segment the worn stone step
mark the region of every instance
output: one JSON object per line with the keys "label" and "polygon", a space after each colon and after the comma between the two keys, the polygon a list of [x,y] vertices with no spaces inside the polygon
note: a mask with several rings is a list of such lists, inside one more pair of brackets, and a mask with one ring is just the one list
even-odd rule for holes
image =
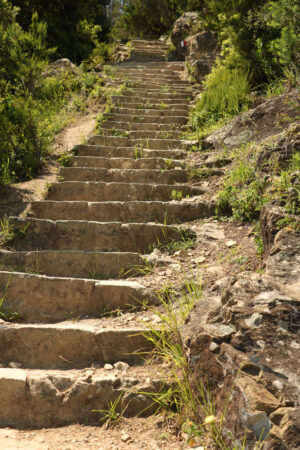
{"label": "worn stone step", "polygon": [[[150,89],[155,89],[159,91],[161,91],[162,87],[162,83],[157,83],[154,81],[149,80],[149,81],[141,79],[135,78],[131,78],[130,82],[134,83],[134,87],[137,88],[142,88],[150,91]],[[177,91],[189,93],[191,90],[190,86],[188,84],[184,85],[177,83],[171,83],[171,86],[172,90]]]}
{"label": "worn stone step", "polygon": [[136,353],[151,349],[150,344],[142,334],[143,330],[140,324],[123,326],[118,318],[109,318],[109,320],[101,319],[87,319],[66,321],[53,324],[16,324],[4,322],[0,324],[0,364],[7,367],[10,362],[21,364],[23,368],[40,369],[66,369],[91,367],[97,365],[102,367],[107,363],[111,364],[122,361],[132,364],[141,363],[141,357]]}
{"label": "worn stone step", "polygon": [[180,240],[182,234],[179,228],[150,223],[134,223],[124,224],[117,222],[74,221],[70,220],[54,221],[42,219],[28,218],[24,219],[12,217],[10,222],[15,234],[12,244],[14,249],[26,251],[41,250],[74,250],[89,251],[112,252],[144,252],[148,250],[150,246],[158,241],[165,242],[171,239],[176,240]]}
{"label": "worn stone step", "polygon": [[[154,83],[162,90],[167,84],[171,90],[174,85],[182,87],[189,87],[190,85],[189,81],[183,80],[177,76],[170,76],[154,74],[136,73],[131,75],[127,74],[124,74],[124,78],[127,83],[129,80],[129,86],[127,87],[134,87],[134,82]],[[133,82],[133,86],[132,85]]]}
{"label": "worn stone step", "polygon": [[170,104],[166,104],[161,102],[151,103],[135,102],[137,103],[131,102],[119,102],[115,103],[116,106],[124,108],[135,109],[143,110],[152,109],[159,110],[161,109],[166,111],[171,110],[189,111],[189,105],[187,104],[176,103],[175,99],[174,102]]}
{"label": "worn stone step", "polygon": [[176,104],[189,105],[190,101],[188,98],[184,97],[178,98],[176,94],[166,97],[158,96],[153,96],[143,97],[136,95],[126,95],[114,96],[111,100],[115,103],[127,104],[129,103],[134,105],[149,104],[161,105],[162,104]]}
{"label": "worn stone step", "polygon": [[102,129],[116,129],[120,130],[121,129],[125,131],[141,131],[145,130],[154,131],[179,131],[180,126],[176,124],[164,123],[150,123],[152,122],[146,123],[142,123],[138,121],[139,117],[135,117],[127,122],[119,122],[110,120],[106,120],[101,126]]}
{"label": "worn stone step", "polygon": [[152,222],[156,222],[169,224],[190,221],[214,215],[215,207],[213,203],[200,201],[192,202],[183,201],[161,202],[156,201],[146,202],[129,201],[127,202],[84,202],[76,201],[70,202],[58,201],[60,202],[46,201],[33,202],[31,205],[31,214],[39,218],[55,220],[92,220],[101,222],[118,220],[124,223],[136,222],[141,223]]}
{"label": "worn stone step", "polygon": [[[140,159],[136,154],[137,150],[131,147],[112,147],[108,146],[86,145],[79,145],[74,149],[74,153],[79,156],[105,157],[106,158],[112,157],[127,158]],[[186,151],[178,149],[173,150],[143,149],[139,149],[139,155],[145,158],[173,158],[180,159],[186,157]]]}
{"label": "worn stone step", "polygon": [[121,63],[112,64],[112,67],[115,67],[117,71],[126,71],[131,68],[135,68],[138,70],[140,69],[150,71],[150,73],[152,69],[159,70],[169,70],[184,71],[185,69],[185,63],[183,62],[153,62],[141,63],[126,61],[125,61],[120,64]]}
{"label": "worn stone step", "polygon": [[[128,136],[129,140],[145,138],[150,139],[163,139],[167,138],[172,139],[180,139],[182,133],[179,131],[147,130],[132,130],[128,131],[124,129],[109,129],[103,128],[98,132],[102,135],[107,136]],[[144,127],[147,128],[147,126]]]}
{"label": "worn stone step", "polygon": [[201,195],[204,191],[199,187],[194,187],[186,184],[170,185],[155,185],[139,183],[115,183],[93,182],[85,182],[72,181],[68,182],[53,183],[49,189],[47,199],[59,201],[87,201],[91,202],[108,201],[169,201],[173,190],[182,192],[184,197],[189,196]]}
{"label": "worn stone step", "polygon": [[[169,88],[163,86],[159,91],[154,91],[156,90],[151,91],[143,89],[136,89],[132,88],[125,91],[122,95],[127,97],[128,99],[132,98],[145,99],[160,99],[161,101],[172,100],[176,99],[179,100],[189,101],[188,98],[191,97],[192,93],[176,91]],[[164,92],[164,89],[170,89],[166,92]]]}
{"label": "worn stone step", "polygon": [[110,169],[154,169],[169,169],[177,167],[184,167],[184,163],[180,160],[173,159],[159,158],[142,158],[140,157],[136,159],[130,158],[119,158],[115,157],[109,158],[102,157],[82,156],[74,156],[72,159],[71,164],[76,167],[100,167]]}
{"label": "worn stone step", "polygon": [[111,121],[127,123],[136,123],[147,124],[158,124],[162,125],[164,124],[177,125],[181,125],[186,124],[187,120],[187,116],[163,116],[159,115],[157,119],[153,116],[144,116],[141,114],[136,115],[134,114],[120,114],[106,113],[103,118],[108,120],[106,121]]}
{"label": "worn stone step", "polygon": [[171,170],[151,169],[112,169],[89,167],[61,167],[59,175],[65,181],[91,181],[95,182],[99,181],[106,182],[131,183],[145,183],[168,184],[183,183],[188,181],[188,174],[183,170],[169,169]]}
{"label": "worn stone step", "polygon": [[[182,73],[183,71],[182,67],[177,68],[169,66],[168,68],[163,67],[157,68],[156,68],[152,66],[152,68],[148,67],[142,66],[139,64],[135,64],[135,67],[129,66],[129,64],[122,64],[117,67],[117,73],[121,73],[130,74],[140,73],[143,74],[146,70],[148,74],[156,75],[159,74],[166,75],[170,74],[171,75],[175,75],[179,77],[183,75]],[[124,67],[127,66],[129,67]]]}
{"label": "worn stone step", "polygon": [[134,267],[143,266],[144,262],[143,258],[137,253],[131,252],[110,252],[66,251],[35,251],[31,252],[21,251],[10,251],[0,250],[0,266],[1,270],[6,270],[31,273],[36,274],[42,274],[54,277],[66,277],[92,279],[104,279],[118,278],[123,275]]}
{"label": "worn stone step", "polygon": [[[144,116],[154,116],[158,122],[161,117],[169,117],[177,116],[185,117],[187,120],[188,115],[188,111],[185,109],[178,109],[180,108],[173,109],[169,108],[159,109],[145,109],[127,108],[123,107],[113,106],[110,111],[111,114],[123,114],[139,116],[139,115]],[[152,121],[153,123],[153,118]]]}
{"label": "worn stone step", "polygon": [[18,313],[20,319],[29,322],[56,322],[71,319],[77,319],[89,316],[98,317],[118,309],[124,311],[135,306],[140,306],[141,302],[154,303],[156,299],[155,295],[140,284],[136,282],[121,280],[99,281],[88,279],[50,277],[41,275],[15,272],[0,271],[0,291],[6,293],[2,308]]}
{"label": "worn stone step", "polygon": [[99,419],[103,416],[103,412],[94,412],[108,410],[111,403],[118,402],[118,398],[122,398],[117,407],[117,411],[127,417],[138,415],[146,416],[154,413],[156,408],[151,397],[142,393],[159,391],[161,384],[158,375],[149,383],[149,368],[139,367],[131,367],[123,372],[115,370],[109,372],[103,369],[65,370],[32,370],[0,368],[0,391],[1,395],[0,412],[0,426],[25,429],[33,429],[66,426],[72,424],[99,425]]}
{"label": "worn stone step", "polygon": [[173,139],[165,138],[166,139],[158,138],[134,138],[114,136],[104,135],[95,135],[90,138],[88,143],[92,145],[117,146],[115,147],[136,147],[140,148],[142,146],[143,148],[163,150],[172,148],[173,149],[178,149],[187,147],[184,140]]}

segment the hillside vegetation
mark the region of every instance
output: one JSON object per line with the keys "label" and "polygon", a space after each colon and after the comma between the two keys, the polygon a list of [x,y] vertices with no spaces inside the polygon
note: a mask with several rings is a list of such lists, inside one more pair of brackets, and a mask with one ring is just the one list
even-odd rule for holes
{"label": "hillside vegetation", "polygon": [[[124,0],[80,1],[75,3],[65,0],[58,3],[30,0],[25,2],[0,0],[0,162],[0,186],[33,176],[39,172],[54,136],[67,122],[66,108],[71,101],[73,110],[85,110],[90,93],[95,97],[99,96],[99,79],[90,68],[110,57],[113,51],[114,40],[136,37],[152,38],[169,32],[175,19],[186,10],[199,10],[199,20],[206,28],[217,31],[222,49],[222,56],[211,73],[204,82],[204,94],[197,102],[194,112],[190,119],[191,130],[203,134],[225,123],[237,114],[246,109],[251,100],[250,91],[261,89],[270,93],[282,93],[287,82],[289,86],[295,86],[298,79],[299,47],[299,6],[292,0],[267,1],[245,0],[228,0],[220,2],[215,0],[168,0],[158,1]],[[80,65],[79,69],[56,73],[47,71],[49,61],[65,56]]]}

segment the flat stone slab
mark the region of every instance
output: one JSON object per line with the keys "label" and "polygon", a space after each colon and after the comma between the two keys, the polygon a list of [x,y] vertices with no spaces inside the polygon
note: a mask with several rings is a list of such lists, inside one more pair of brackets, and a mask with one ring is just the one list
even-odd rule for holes
{"label": "flat stone slab", "polygon": [[142,363],[141,352],[150,351],[151,347],[150,343],[143,335],[143,327],[128,325],[123,328],[117,319],[111,319],[109,326],[103,319],[92,319],[65,321],[53,324],[22,324],[0,323],[0,364],[7,367],[12,362],[19,364],[24,368],[41,369],[66,369],[91,367],[95,365],[102,367],[107,363],[113,364],[119,361],[124,361],[131,364]]}
{"label": "flat stone slab", "polygon": [[137,282],[121,280],[98,280],[51,277],[33,274],[0,271],[0,292],[5,292],[5,297],[2,308],[18,313],[21,319],[30,322],[57,322],[61,320],[86,316],[100,317],[104,313],[118,309],[126,310],[139,305],[144,301],[151,303],[156,302],[156,296]]}
{"label": "flat stone slab", "polygon": [[152,414],[155,410],[151,397],[140,392],[157,392],[161,386],[158,377],[149,383],[149,372],[143,369],[129,369],[125,374],[114,370],[111,374],[102,369],[52,371],[13,369],[0,368],[0,390],[1,394],[0,411],[0,427],[24,428],[29,429],[63,426],[78,423],[89,425],[99,425],[99,420],[102,416],[100,412],[93,412],[93,410],[103,410],[108,409],[110,403],[120,398],[117,409],[120,413],[124,410],[124,415],[128,417],[140,414],[144,416]]}
{"label": "flat stone slab", "polygon": [[92,202],[107,201],[170,201],[172,197],[172,191],[177,191],[182,193],[183,197],[190,196],[190,197],[200,195],[204,193],[203,189],[185,184],[155,184],[133,183],[123,183],[111,182],[113,183],[97,182],[67,181],[66,182],[54,183],[49,188],[47,199],[59,201],[88,201]]}
{"label": "flat stone slab", "polygon": [[94,252],[70,250],[71,251],[56,251],[52,250],[46,251],[8,251],[2,250],[0,253],[0,266],[1,270],[7,269],[12,271],[25,272],[35,274],[45,274],[49,276],[94,279],[99,279],[116,278],[130,270],[134,266],[144,266],[144,259],[138,253],[130,252]]}
{"label": "flat stone slab", "polygon": [[145,224],[141,223],[135,223],[125,224],[118,222],[77,221],[67,220],[55,221],[43,219],[36,219],[30,218],[24,219],[12,217],[10,222],[15,234],[12,245],[17,250],[72,250],[95,251],[109,252],[122,251],[142,252],[147,251],[150,245],[157,243],[157,241],[164,242],[171,239],[180,240],[181,236],[181,232],[178,227],[149,223]]}

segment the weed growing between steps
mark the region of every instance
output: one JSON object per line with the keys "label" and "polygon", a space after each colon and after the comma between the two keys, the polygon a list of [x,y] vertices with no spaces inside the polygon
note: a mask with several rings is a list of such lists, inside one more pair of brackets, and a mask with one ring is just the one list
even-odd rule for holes
{"label": "weed growing between steps", "polygon": [[12,276],[10,276],[6,284],[3,292],[0,298],[0,319],[5,321],[6,322],[13,322],[20,321],[21,317],[20,316],[17,312],[12,311],[4,306],[3,305],[3,304],[5,300],[7,291],[10,283],[11,277]]}
{"label": "weed growing between steps", "polygon": [[157,309],[147,307],[157,318],[154,324],[147,324],[147,329],[144,334],[154,347],[150,355],[150,361],[160,361],[163,365],[161,372],[163,383],[163,390],[157,393],[142,393],[150,396],[158,407],[158,412],[166,414],[169,419],[173,418],[179,425],[181,433],[190,447],[194,447],[209,443],[220,449],[227,450],[244,448],[245,442],[242,447],[236,446],[234,437],[229,430],[225,429],[223,425],[230,403],[233,386],[229,390],[223,411],[216,411],[214,400],[211,395],[209,387],[193,374],[186,352],[181,329],[196,302],[201,301],[202,295],[201,279],[189,279],[188,275],[183,273],[185,279],[182,291],[179,296],[175,296],[176,289],[169,285],[158,293],[161,306]]}

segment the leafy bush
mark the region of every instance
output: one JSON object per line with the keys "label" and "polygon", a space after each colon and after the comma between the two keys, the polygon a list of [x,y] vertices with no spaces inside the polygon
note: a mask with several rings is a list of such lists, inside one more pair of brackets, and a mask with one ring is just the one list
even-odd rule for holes
{"label": "leafy bush", "polygon": [[204,90],[196,102],[195,108],[190,116],[189,124],[192,130],[205,127],[210,127],[219,122],[224,122],[247,108],[249,101],[249,96],[250,86],[248,78],[248,73],[239,68],[232,68],[226,65],[226,59],[225,63],[220,61],[207,77],[203,84]]}

